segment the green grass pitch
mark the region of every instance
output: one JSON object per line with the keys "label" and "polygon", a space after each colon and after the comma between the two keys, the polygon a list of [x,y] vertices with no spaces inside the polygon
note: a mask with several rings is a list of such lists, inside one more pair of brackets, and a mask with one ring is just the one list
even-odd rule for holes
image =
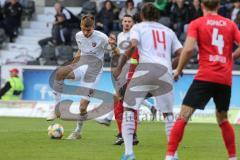
{"label": "green grass pitch", "polygon": [[[51,123],[47,122],[43,119],[21,118],[13,118],[5,117],[7,118],[0,117],[0,160],[119,160],[124,150],[123,146],[114,146],[112,144],[115,139],[114,135],[115,135],[117,131],[115,123],[112,123],[111,127],[100,126],[93,121],[86,122],[84,128],[81,140],[74,141],[72,140],[52,140],[47,137],[47,128]],[[183,142],[179,148],[179,154],[180,160],[228,160],[227,155],[218,126],[214,124],[190,124],[186,129],[185,135]],[[137,160],[163,160],[166,149],[166,138],[164,130],[164,124],[159,122],[144,122],[139,125],[138,136],[140,144],[134,148]],[[67,122],[59,120],[55,122],[62,124],[64,126],[65,132],[64,139],[68,135],[75,126],[75,122]],[[240,126],[234,126],[236,133],[237,149],[240,156]]]}

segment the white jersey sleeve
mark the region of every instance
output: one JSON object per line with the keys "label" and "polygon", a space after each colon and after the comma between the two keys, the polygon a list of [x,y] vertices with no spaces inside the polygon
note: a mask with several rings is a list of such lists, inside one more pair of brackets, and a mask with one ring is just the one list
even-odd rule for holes
{"label": "white jersey sleeve", "polygon": [[173,56],[177,50],[184,47],[182,45],[181,43],[178,39],[175,33],[173,31],[172,36],[172,44],[171,51]]}
{"label": "white jersey sleeve", "polygon": [[122,53],[123,55],[124,51],[120,45],[122,42],[121,37],[121,33],[119,33],[117,39],[117,45],[119,49],[121,55]]}
{"label": "white jersey sleeve", "polygon": [[130,40],[133,40],[134,39],[138,41],[139,43],[141,39],[140,37],[142,36],[140,36],[139,27],[136,26],[138,25],[134,25],[130,31]]}
{"label": "white jersey sleeve", "polygon": [[75,38],[79,51],[81,47],[80,37],[81,31],[79,32],[77,32],[75,36]]}
{"label": "white jersey sleeve", "polygon": [[109,43],[108,44],[108,39],[107,35],[106,35],[102,33],[102,46],[105,51],[108,47]]}

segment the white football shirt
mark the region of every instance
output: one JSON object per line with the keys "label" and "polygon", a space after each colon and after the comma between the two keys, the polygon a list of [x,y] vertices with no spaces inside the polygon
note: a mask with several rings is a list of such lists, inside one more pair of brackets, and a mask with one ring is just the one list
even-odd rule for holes
{"label": "white football shirt", "polygon": [[161,64],[167,67],[170,74],[172,71],[171,55],[175,53],[178,49],[182,48],[182,45],[178,39],[173,31],[169,28],[159,23],[155,22],[142,22],[134,25],[130,32],[130,40],[134,39],[138,41],[139,59],[139,63],[156,63]]}
{"label": "white football shirt", "polygon": [[117,45],[120,51],[120,54],[124,54],[126,50],[128,47],[130,40],[130,31],[128,32],[122,32],[118,34],[117,43]]}
{"label": "white football shirt", "polygon": [[81,55],[91,55],[96,57],[103,61],[104,57],[104,54],[107,48],[108,44],[108,39],[107,35],[99,31],[94,30],[91,36],[89,37],[88,38],[83,35],[82,31],[78,32],[76,35],[76,40],[78,47],[81,52]]}

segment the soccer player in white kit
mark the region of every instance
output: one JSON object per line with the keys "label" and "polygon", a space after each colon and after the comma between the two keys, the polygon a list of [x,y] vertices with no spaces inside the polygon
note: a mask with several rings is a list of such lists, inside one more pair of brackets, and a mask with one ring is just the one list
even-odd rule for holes
{"label": "soccer player in white kit", "polygon": [[[61,98],[61,90],[63,90],[64,83],[64,79],[71,79],[80,81],[81,86],[89,88],[87,91],[88,95],[81,98],[80,105],[80,115],[84,117],[87,115],[87,107],[90,101],[91,96],[102,73],[103,69],[103,62],[104,54],[106,50],[108,45],[112,46],[108,38],[104,33],[94,30],[94,26],[95,22],[93,15],[84,15],[81,20],[81,31],[76,34],[76,39],[79,49],[74,58],[72,64],[65,66],[59,68],[56,72],[54,83],[54,89],[57,90],[56,95],[56,106],[60,102]],[[68,139],[77,139],[81,138],[80,134],[83,124],[82,120],[77,121],[77,126],[75,130],[71,133]],[[51,111],[51,112],[47,118],[47,120],[53,120],[58,117],[55,113],[55,106]]]}
{"label": "soccer player in white kit", "polygon": [[[115,102],[114,111],[110,112],[105,118],[101,119],[97,119],[97,122],[104,125],[109,126],[114,116],[117,123],[118,129],[118,133],[116,141],[115,140],[114,145],[121,145],[123,142],[123,140],[121,132],[121,128],[123,111],[122,101],[120,100],[124,95],[124,93],[125,87],[122,87],[121,91],[123,92],[117,91],[116,95],[121,98],[119,98],[118,102]],[[124,15],[122,22],[123,31],[122,32],[118,34],[117,39],[115,35],[111,34],[110,33],[109,38],[113,38],[117,44],[119,53],[117,54],[124,54],[127,46],[129,44],[130,40],[130,30],[134,24],[134,21],[132,16],[128,15]],[[142,104],[150,109],[153,115],[153,119],[155,118],[156,114],[156,110],[153,104],[149,102],[146,100],[144,100]],[[137,66],[138,61],[137,59],[131,58],[128,63],[129,63],[135,67]],[[136,131],[138,131],[135,129],[134,137],[133,142],[134,145],[138,144],[139,140],[138,142]],[[124,45],[125,43],[125,47]]]}
{"label": "soccer player in white kit", "polygon": [[129,84],[125,93],[123,107],[124,105],[124,110],[122,126],[122,133],[124,141],[125,147],[125,154],[123,155],[121,160],[135,160],[135,156],[133,152],[132,137],[135,126],[134,117],[134,111],[137,110],[147,94],[150,93],[157,98],[157,107],[161,112],[166,113],[172,113],[173,107],[173,94],[172,87],[173,83],[172,70],[171,56],[174,52],[177,56],[180,54],[182,47],[174,32],[170,29],[156,22],[159,20],[159,12],[152,3],[145,3],[141,11],[141,17],[144,22],[134,25],[130,32],[131,47],[126,50],[125,54],[121,55],[119,63],[117,67],[113,73],[115,78],[117,79],[121,72],[122,68],[137,47],[139,51],[139,63]]}

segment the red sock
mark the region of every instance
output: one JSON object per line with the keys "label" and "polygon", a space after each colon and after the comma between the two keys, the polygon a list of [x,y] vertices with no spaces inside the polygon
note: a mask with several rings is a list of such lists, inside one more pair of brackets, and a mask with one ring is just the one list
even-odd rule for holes
{"label": "red sock", "polygon": [[186,122],[184,119],[178,119],[175,123],[171,131],[170,138],[169,136],[168,148],[167,155],[171,156],[175,156],[174,155],[177,149],[179,144],[182,139],[184,132],[185,127],[187,123]]}
{"label": "red sock", "polygon": [[122,128],[122,121],[123,111],[123,107],[122,103],[124,103],[120,100],[116,102],[115,105],[114,109],[114,113],[118,128],[118,133],[121,134]]}
{"label": "red sock", "polygon": [[227,120],[223,122],[219,125],[220,127],[222,132],[222,136],[224,140],[225,145],[228,151],[229,158],[236,157],[236,152],[235,137],[234,130],[230,123],[229,124],[229,120],[228,122]]}

